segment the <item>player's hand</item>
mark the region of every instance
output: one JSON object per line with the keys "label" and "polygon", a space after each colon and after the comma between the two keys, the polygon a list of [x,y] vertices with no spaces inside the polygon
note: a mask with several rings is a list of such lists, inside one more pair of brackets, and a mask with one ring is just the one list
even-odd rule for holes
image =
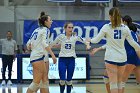
{"label": "player's hand", "polygon": [[90,50],[91,46],[90,47],[90,42],[86,41],[86,50]]}
{"label": "player's hand", "polygon": [[91,42],[91,39],[90,38],[86,38],[86,42]]}
{"label": "player's hand", "polygon": [[61,48],[61,44],[57,44],[53,46],[51,47],[53,48]]}
{"label": "player's hand", "polygon": [[91,48],[90,44],[89,46],[86,46],[86,50],[90,50]]}
{"label": "player's hand", "polygon": [[92,56],[96,55],[94,54],[99,50],[97,48],[93,48],[90,52],[90,55]]}
{"label": "player's hand", "polygon": [[29,44],[27,47],[28,50],[31,50],[32,48],[32,44]]}

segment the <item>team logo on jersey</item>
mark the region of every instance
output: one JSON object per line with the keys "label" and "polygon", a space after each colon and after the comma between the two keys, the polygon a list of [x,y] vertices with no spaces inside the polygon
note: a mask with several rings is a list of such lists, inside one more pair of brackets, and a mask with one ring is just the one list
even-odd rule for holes
{"label": "team logo on jersey", "polygon": [[32,75],[33,75],[33,70],[31,62],[27,67],[27,71]]}

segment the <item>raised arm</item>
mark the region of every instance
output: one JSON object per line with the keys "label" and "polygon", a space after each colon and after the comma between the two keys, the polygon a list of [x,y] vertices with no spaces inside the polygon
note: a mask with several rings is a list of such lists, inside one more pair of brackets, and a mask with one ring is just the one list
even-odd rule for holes
{"label": "raised arm", "polygon": [[[43,31],[42,34],[42,44],[46,51],[48,51],[52,57],[53,61],[54,65],[55,64],[57,60],[56,59],[56,58],[49,45],[46,41],[47,37],[48,39],[48,34],[46,34],[46,31]],[[47,33],[48,33],[48,32],[47,31]]]}
{"label": "raised arm", "polygon": [[104,25],[101,29],[98,35],[95,37],[91,39],[91,43],[96,43],[100,42],[101,38],[102,40],[105,35],[106,27],[106,25]]}
{"label": "raised arm", "polygon": [[49,46],[52,47],[56,45],[60,45],[61,39],[62,38],[64,37],[62,35],[58,35],[55,40],[50,43]]}

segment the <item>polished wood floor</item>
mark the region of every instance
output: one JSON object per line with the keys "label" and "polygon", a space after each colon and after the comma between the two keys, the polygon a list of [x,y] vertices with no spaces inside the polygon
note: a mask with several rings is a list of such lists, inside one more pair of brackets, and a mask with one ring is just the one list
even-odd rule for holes
{"label": "polished wood floor", "polygon": [[[102,83],[97,83],[99,84],[92,82],[88,82],[86,83],[80,83],[74,84],[74,90],[73,88],[72,93],[107,93],[105,89],[105,85]],[[14,84],[10,87],[6,86],[4,87],[0,86],[0,93],[26,93],[27,87],[30,85],[28,84]],[[125,93],[140,93],[140,86],[139,86],[134,83],[128,83],[126,86],[126,88]],[[49,90],[50,88],[50,93],[59,93],[59,88],[58,84],[50,84]],[[40,93],[39,91],[36,93]]]}

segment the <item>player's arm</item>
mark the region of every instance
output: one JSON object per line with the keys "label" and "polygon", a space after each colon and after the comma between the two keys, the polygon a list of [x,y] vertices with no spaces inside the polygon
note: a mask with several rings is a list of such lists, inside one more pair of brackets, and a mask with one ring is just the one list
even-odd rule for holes
{"label": "player's arm", "polygon": [[57,61],[55,56],[48,43],[46,43],[46,39],[47,35],[45,29],[42,33],[42,44],[46,51],[48,51],[52,57],[54,65],[56,62]]}
{"label": "player's arm", "polygon": [[90,43],[90,42],[86,40],[79,36],[76,36],[76,41],[78,41],[86,45],[86,49],[89,50],[91,48]]}
{"label": "player's arm", "polygon": [[31,40],[29,39],[26,45],[28,51],[29,50],[30,52],[31,48]]}
{"label": "player's arm", "polygon": [[57,45],[54,45],[50,48],[61,48],[61,44],[55,44]]}
{"label": "player's arm", "polygon": [[58,36],[57,36],[55,40],[50,43],[49,46],[52,48],[60,48],[61,46],[60,42],[61,40],[61,35],[60,35]]}
{"label": "player's arm", "polygon": [[97,52],[101,50],[106,49],[106,45],[104,45],[102,46],[97,48],[93,48],[90,52],[90,56],[91,54],[92,56]]}
{"label": "player's arm", "polygon": [[140,44],[140,35],[138,35],[138,41]]}
{"label": "player's arm", "polygon": [[91,43],[96,43],[100,42],[101,38],[102,40],[105,35],[106,28],[105,24],[100,31],[98,35],[90,40]]}

